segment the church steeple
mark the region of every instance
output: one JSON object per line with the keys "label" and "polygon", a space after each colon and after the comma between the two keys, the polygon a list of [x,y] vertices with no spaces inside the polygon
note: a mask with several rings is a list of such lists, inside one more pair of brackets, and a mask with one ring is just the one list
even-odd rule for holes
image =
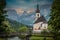
{"label": "church steeple", "polygon": [[36,19],[35,19],[36,21],[39,17],[40,19],[40,14],[39,5],[37,3],[36,15]]}
{"label": "church steeple", "polygon": [[40,13],[39,7],[38,3],[37,6],[36,13]]}

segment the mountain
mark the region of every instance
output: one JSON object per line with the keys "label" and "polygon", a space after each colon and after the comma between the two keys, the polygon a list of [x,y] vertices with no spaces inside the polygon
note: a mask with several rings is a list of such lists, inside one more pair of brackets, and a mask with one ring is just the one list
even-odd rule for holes
{"label": "mountain", "polygon": [[[8,18],[14,20],[15,20],[20,23],[25,24],[23,25],[33,26],[33,24],[35,21],[35,17],[36,13],[34,12],[28,13],[25,11],[22,13],[17,13],[17,11],[13,9],[9,9],[7,13],[8,15],[7,19]],[[46,16],[46,19],[48,19],[48,16]]]}
{"label": "mountain", "polygon": [[24,12],[19,18],[20,21],[18,21],[26,25],[31,26],[32,26],[35,19],[35,12],[29,13],[29,14],[26,12]]}
{"label": "mountain", "polygon": [[7,18],[15,20],[18,20],[18,16],[16,10],[12,9],[9,9],[7,12],[7,16],[8,14]]}
{"label": "mountain", "polygon": [[[28,13],[25,11],[22,14],[21,13],[17,14],[16,10],[12,9],[10,10],[10,9],[8,10],[7,15],[9,16],[7,18],[12,19],[12,20],[16,20],[16,21],[24,24],[29,26],[32,26],[35,18],[35,12],[32,12],[32,13]],[[20,15],[21,14],[21,15]]]}
{"label": "mountain", "polygon": [[17,20],[7,19],[12,28],[16,29],[14,30],[19,30],[17,29],[23,26],[28,26],[26,25],[25,25],[16,21]]}

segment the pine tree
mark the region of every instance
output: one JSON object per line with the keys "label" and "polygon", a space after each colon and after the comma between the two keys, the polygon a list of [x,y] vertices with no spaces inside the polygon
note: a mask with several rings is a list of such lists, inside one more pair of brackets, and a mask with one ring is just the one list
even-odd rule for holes
{"label": "pine tree", "polygon": [[4,22],[6,19],[5,15],[6,17],[5,13],[7,12],[3,9],[6,7],[6,0],[0,0],[0,33],[5,33],[6,28],[5,30],[5,28],[8,26],[4,24]]}
{"label": "pine tree", "polygon": [[[6,0],[0,0],[0,34],[9,34],[10,33],[16,31],[11,27],[11,26],[7,18],[6,19],[7,13],[6,15],[7,11],[5,10],[6,6]],[[14,30],[14,31],[13,31],[13,30]]]}
{"label": "pine tree", "polygon": [[54,36],[55,34],[54,40],[57,40],[57,36],[58,32],[60,29],[60,0],[54,0],[52,6],[50,17],[51,17],[48,23],[50,24],[48,25],[52,25],[51,26],[53,30],[52,29]]}
{"label": "pine tree", "polygon": [[3,15],[5,12],[3,9],[5,8],[6,4],[5,0],[0,0],[0,27],[2,23],[5,19],[5,16]]}

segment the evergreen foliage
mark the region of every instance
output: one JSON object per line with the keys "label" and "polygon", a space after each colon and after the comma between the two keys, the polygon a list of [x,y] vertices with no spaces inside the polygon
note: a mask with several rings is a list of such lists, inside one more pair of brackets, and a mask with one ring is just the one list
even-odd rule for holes
{"label": "evergreen foliage", "polygon": [[54,3],[53,1],[51,12],[50,17],[51,17],[49,21],[49,26],[50,24],[55,31],[60,29],[60,0],[54,0]]}
{"label": "evergreen foliage", "polygon": [[5,17],[4,13],[6,13],[6,11],[4,11],[4,9],[6,5],[6,0],[0,0],[0,26],[3,25],[3,21],[5,21]]}
{"label": "evergreen foliage", "polygon": [[10,27],[9,23],[6,18],[7,14],[6,16],[6,12],[8,11],[4,10],[6,6],[6,0],[0,0],[0,34],[6,34],[10,32]]}
{"label": "evergreen foliage", "polygon": [[51,26],[53,30],[52,29],[54,36],[55,34],[54,39],[55,40],[57,40],[57,36],[58,32],[60,29],[60,0],[54,0],[54,3],[53,1],[51,12],[50,17],[51,17],[48,23],[50,24],[48,25],[52,25]]}

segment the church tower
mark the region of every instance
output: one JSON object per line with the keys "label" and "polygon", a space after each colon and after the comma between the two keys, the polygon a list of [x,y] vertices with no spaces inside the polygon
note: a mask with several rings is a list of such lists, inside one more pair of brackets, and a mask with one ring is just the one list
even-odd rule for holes
{"label": "church tower", "polygon": [[33,25],[33,33],[39,33],[48,28],[48,24],[44,16],[43,15],[41,16],[40,14],[39,5],[37,4],[36,14],[35,19],[35,21]]}
{"label": "church tower", "polygon": [[40,18],[40,14],[39,5],[37,3],[36,15],[35,21],[36,20],[39,18]]}

